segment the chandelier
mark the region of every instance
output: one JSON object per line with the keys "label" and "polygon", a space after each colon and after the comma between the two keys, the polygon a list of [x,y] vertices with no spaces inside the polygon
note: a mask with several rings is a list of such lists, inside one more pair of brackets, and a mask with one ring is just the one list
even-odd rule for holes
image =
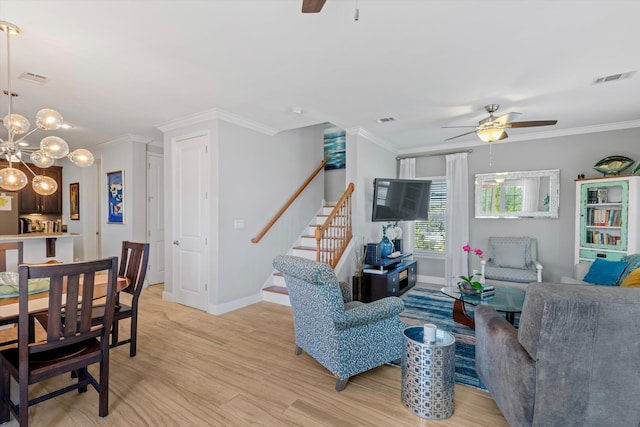
{"label": "chandelier", "polygon": [[42,139],[38,148],[30,147],[25,139],[38,130],[46,131],[60,129],[63,124],[63,118],[56,110],[45,108],[36,113],[36,127],[30,131],[31,124],[25,117],[19,114],[14,114],[12,108],[12,99],[14,95],[11,90],[10,65],[10,36],[20,34],[20,29],[13,24],[0,20],[0,30],[6,34],[7,91],[5,93],[9,98],[7,115],[2,119],[2,123],[9,133],[6,140],[0,139],[0,158],[5,157],[9,166],[0,170],[0,188],[9,191],[17,191],[23,189],[28,183],[27,175],[21,170],[13,167],[13,163],[22,164],[33,175],[32,186],[35,192],[42,195],[49,195],[56,192],[58,185],[53,178],[42,175],[37,175],[23,159],[23,155],[29,155],[34,165],[40,168],[47,168],[53,165],[55,159],[60,159],[66,157],[77,166],[87,167],[93,164],[94,160],[93,154],[85,149],[77,149],[69,154],[69,146],[62,138],[55,136],[48,136]]}

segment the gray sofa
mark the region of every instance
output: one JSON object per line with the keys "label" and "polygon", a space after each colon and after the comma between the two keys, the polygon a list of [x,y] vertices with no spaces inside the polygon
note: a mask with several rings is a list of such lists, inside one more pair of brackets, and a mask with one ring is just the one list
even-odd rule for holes
{"label": "gray sofa", "polygon": [[562,284],[534,283],[528,287],[518,329],[511,325],[489,305],[480,305],[475,308],[476,335],[476,368],[479,377],[486,386],[511,427],[528,426],[595,426],[639,426],[640,422],[640,331],[640,289],[586,285],[567,286]]}

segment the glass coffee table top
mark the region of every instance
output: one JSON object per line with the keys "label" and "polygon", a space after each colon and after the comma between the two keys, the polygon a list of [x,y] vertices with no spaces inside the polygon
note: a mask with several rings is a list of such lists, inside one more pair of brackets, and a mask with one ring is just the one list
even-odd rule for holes
{"label": "glass coffee table top", "polygon": [[441,288],[442,293],[456,300],[453,309],[453,319],[457,322],[475,329],[475,321],[466,313],[465,304],[470,304],[474,306],[481,305],[489,305],[495,308],[499,312],[505,313],[506,319],[512,324],[514,324],[515,314],[522,311],[525,294],[522,290],[506,287],[496,286],[494,295],[488,298],[483,298],[479,295],[469,295],[459,292],[457,288],[445,287]]}
{"label": "glass coffee table top", "polygon": [[482,299],[480,295],[467,295],[460,292],[454,292],[455,288],[447,287],[442,287],[441,292],[451,297],[468,304],[477,305],[484,304],[493,306],[497,311],[508,312],[521,312],[524,300],[525,292],[519,289],[496,286],[495,289],[495,294],[491,297],[484,299]]}

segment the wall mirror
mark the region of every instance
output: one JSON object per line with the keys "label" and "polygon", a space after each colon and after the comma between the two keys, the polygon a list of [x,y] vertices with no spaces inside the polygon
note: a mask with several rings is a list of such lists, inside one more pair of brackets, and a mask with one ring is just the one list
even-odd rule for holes
{"label": "wall mirror", "polygon": [[558,218],[559,198],[559,168],[550,170],[524,171],[480,174],[475,174],[475,218]]}

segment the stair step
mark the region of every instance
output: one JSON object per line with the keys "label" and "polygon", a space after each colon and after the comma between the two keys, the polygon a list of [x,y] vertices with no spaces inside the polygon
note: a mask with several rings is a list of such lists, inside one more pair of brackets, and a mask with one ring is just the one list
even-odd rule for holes
{"label": "stair step", "polygon": [[261,289],[266,292],[271,292],[280,294],[284,295],[288,295],[288,290],[286,287],[280,286],[271,286]]}
{"label": "stair step", "polygon": [[288,291],[286,287],[276,286],[270,286],[262,289],[262,293],[263,301],[274,303],[281,305],[287,306],[291,306],[288,294]]}

